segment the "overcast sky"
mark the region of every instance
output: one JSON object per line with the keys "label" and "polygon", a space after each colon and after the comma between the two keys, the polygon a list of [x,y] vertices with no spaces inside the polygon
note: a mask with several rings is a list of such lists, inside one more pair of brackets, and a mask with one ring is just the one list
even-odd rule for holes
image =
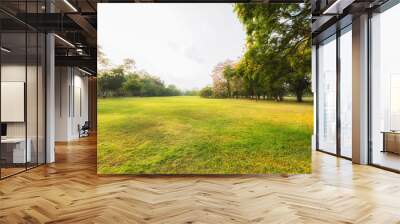
{"label": "overcast sky", "polygon": [[244,28],[233,11],[233,4],[151,4],[147,3],[137,4],[104,4],[98,4],[98,43],[109,59],[115,64],[121,63],[124,58],[132,58],[136,61],[137,69],[143,69],[151,74],[159,77],[167,84],[175,84],[178,88],[185,89],[200,88],[212,83],[210,75],[213,68],[217,63],[230,59],[235,60],[243,54],[245,43],[245,33]]}

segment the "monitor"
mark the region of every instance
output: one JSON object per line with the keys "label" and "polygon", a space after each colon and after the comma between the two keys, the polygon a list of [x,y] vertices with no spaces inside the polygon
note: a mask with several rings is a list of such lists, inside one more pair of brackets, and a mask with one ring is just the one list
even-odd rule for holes
{"label": "monitor", "polygon": [[1,136],[7,136],[7,124],[5,123],[1,123]]}

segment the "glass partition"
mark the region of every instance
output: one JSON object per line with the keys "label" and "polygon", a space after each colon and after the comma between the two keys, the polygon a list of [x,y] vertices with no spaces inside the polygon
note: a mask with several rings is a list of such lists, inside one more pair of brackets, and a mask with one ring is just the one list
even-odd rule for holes
{"label": "glass partition", "polygon": [[370,116],[371,124],[371,131],[370,129],[372,143],[371,154],[371,162],[376,165],[396,170],[400,170],[400,80],[400,65],[398,55],[400,51],[400,34],[396,28],[400,19],[400,5],[397,5],[382,13],[374,15],[371,19],[372,39],[371,48],[372,56],[371,89],[371,112]]}
{"label": "glass partition", "polygon": [[30,151],[30,159],[27,164],[27,168],[33,167],[37,165],[38,153],[38,141],[37,137],[38,131],[38,93],[38,65],[38,47],[37,49],[38,42],[38,36],[36,32],[28,32],[27,35],[27,96],[26,100],[27,106],[26,108],[27,112],[27,150]]}
{"label": "glass partition", "polygon": [[336,75],[337,77],[336,68],[336,37],[335,35],[320,44],[318,48],[318,134],[318,149],[324,151],[331,153],[336,153],[336,83]]}
{"label": "glass partition", "polygon": [[45,48],[46,41],[44,33],[38,33],[38,61],[37,68],[38,72],[37,77],[37,104],[38,102],[37,109],[37,127],[38,131],[37,136],[37,147],[38,151],[37,160],[38,164],[44,164],[46,160],[45,149],[46,145],[45,144],[45,123],[46,125],[45,118],[45,103],[46,95],[45,97],[46,92],[45,90],[46,86],[45,81],[46,81],[45,76],[46,55]]}
{"label": "glass partition", "polygon": [[2,129],[1,144],[1,155],[2,167],[1,174],[3,178],[25,170],[26,168],[26,163],[31,161],[31,152],[26,140],[27,127],[26,122],[26,85],[27,71],[26,60],[27,56],[26,39],[26,32],[2,33],[1,38],[2,55],[1,58],[1,108],[1,125]]}
{"label": "glass partition", "polygon": [[340,42],[340,102],[340,155],[349,158],[353,157],[352,156],[352,37],[351,26],[349,26],[341,31]]}
{"label": "glass partition", "polygon": [[[5,14],[0,12],[0,45],[1,49],[0,66],[0,91],[1,95],[0,100],[1,139],[0,150],[0,178],[4,178],[37,166],[37,165],[45,163],[45,115],[45,59],[46,55],[45,48],[46,40],[44,34],[39,32],[33,28]],[[10,9],[14,9],[21,13],[26,12],[32,13],[43,12],[44,1],[35,1],[29,2],[23,1],[19,1],[17,5],[10,1],[7,5],[3,1],[0,5]]]}

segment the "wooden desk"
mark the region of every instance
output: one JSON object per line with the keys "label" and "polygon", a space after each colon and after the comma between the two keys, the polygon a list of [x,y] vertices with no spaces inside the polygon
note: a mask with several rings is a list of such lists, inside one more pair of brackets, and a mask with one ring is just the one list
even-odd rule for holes
{"label": "wooden desk", "polygon": [[389,152],[393,153],[400,154],[400,131],[385,131],[380,133],[384,134],[383,135],[383,148],[382,152]]}

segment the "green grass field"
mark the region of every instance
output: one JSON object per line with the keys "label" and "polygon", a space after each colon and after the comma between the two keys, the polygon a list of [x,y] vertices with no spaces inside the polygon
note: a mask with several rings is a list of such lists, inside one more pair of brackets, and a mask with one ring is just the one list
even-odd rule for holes
{"label": "green grass field", "polygon": [[233,99],[208,99],[197,97],[182,96],[176,97],[122,98],[98,99],[98,173],[103,174],[224,174],[311,173],[311,143],[313,108],[310,102],[302,103],[241,100]]}

